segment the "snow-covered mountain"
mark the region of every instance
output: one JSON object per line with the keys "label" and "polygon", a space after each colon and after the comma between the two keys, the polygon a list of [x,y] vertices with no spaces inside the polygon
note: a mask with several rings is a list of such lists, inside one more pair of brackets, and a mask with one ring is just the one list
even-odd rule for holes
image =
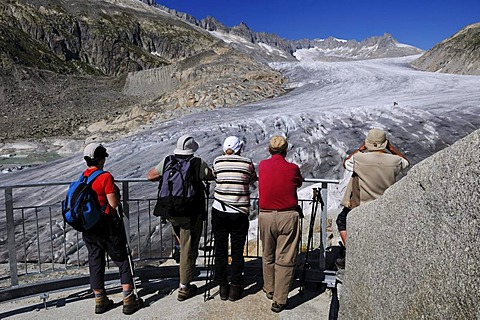
{"label": "snow-covered mountain", "polygon": [[325,39],[318,39],[311,41],[310,47],[296,50],[293,54],[298,60],[337,61],[370,59],[377,58],[397,57],[420,54],[424,51],[415,47],[400,43],[393,38],[390,34],[384,34],[383,36],[373,37],[366,39],[362,41],[337,39],[333,37]]}
{"label": "snow-covered mountain", "polygon": [[257,60],[270,62],[275,61],[291,61],[296,59],[301,60],[305,58],[322,61],[338,61],[398,57],[419,54],[425,52],[419,48],[398,42],[388,33],[381,36],[373,36],[361,41],[353,40],[343,40],[332,37],[325,39],[311,39],[292,40],[284,39],[275,34],[253,31],[243,22],[233,27],[228,27],[213,17],[209,16],[201,20],[197,20],[192,16],[157,4],[158,8],[190,23],[201,27],[220,39],[230,44],[236,49],[256,57]]}

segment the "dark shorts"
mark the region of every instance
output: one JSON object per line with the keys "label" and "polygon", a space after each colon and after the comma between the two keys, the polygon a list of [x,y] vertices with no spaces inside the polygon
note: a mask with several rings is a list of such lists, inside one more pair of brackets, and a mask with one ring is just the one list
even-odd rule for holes
{"label": "dark shorts", "polygon": [[336,220],[337,226],[339,231],[346,231],[346,225],[347,217],[348,213],[352,210],[350,208],[344,207],[342,211],[339,214]]}
{"label": "dark shorts", "polygon": [[123,225],[120,219],[116,217],[110,217],[104,219],[93,228],[87,232],[83,232],[83,239],[88,251],[88,257],[90,276],[90,280],[91,288],[99,290],[104,288],[104,284],[106,261],[105,255],[107,254],[119,269],[120,280],[122,284],[132,284],[133,282],[126,246],[127,242],[125,233],[123,229]]}

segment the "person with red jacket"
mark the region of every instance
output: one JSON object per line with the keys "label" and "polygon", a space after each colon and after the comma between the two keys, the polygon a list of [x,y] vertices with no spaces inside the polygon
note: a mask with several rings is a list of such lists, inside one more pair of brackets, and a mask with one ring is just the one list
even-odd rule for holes
{"label": "person with red jacket", "polygon": [[[123,293],[123,313],[128,315],[133,313],[140,309],[143,305],[143,300],[137,297],[133,291],[133,284],[132,271],[128,259],[128,255],[126,247],[127,241],[123,223],[120,219],[116,209],[119,204],[120,195],[118,187],[114,183],[114,178],[109,172],[104,171],[94,180],[91,186],[93,190],[96,194],[100,205],[103,209],[105,214],[99,222],[92,228],[82,233],[83,238],[88,252],[88,259],[90,278],[90,284],[95,296],[95,313],[100,314],[104,313],[111,309],[115,303],[107,297],[104,286],[104,281],[106,261],[105,254],[107,253],[114,263],[118,266]],[[88,167],[82,174],[87,177],[97,170],[103,170],[108,154],[105,147],[98,143],[91,143],[84,148],[84,159]]]}
{"label": "person with red jacket", "polygon": [[263,252],[262,256],[263,272],[263,289],[269,299],[273,300],[271,310],[277,313],[282,311],[287,306],[290,287],[293,277],[296,260],[298,253],[298,247],[300,236],[299,214],[296,210],[298,203],[297,188],[301,187],[303,179],[298,166],[285,160],[288,147],[287,140],[281,136],[273,136],[269,143],[269,151],[271,158],[259,162],[259,205],[260,209],[259,220],[260,237],[262,242]]}

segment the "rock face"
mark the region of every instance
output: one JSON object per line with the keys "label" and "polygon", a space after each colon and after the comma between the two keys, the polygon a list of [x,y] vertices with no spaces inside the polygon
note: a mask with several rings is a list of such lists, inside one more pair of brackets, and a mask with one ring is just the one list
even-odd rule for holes
{"label": "rock face", "polygon": [[426,71],[447,73],[471,75],[480,75],[480,22],[466,27],[451,37],[438,44],[424,54],[412,63],[413,66],[421,70]]}
{"label": "rock face", "polygon": [[139,1],[116,0],[112,1],[74,0],[66,2],[58,0],[19,0],[0,3],[0,112],[0,141],[22,138],[39,138],[57,136],[81,137],[90,133],[78,130],[100,120],[111,121],[135,105],[136,99],[122,93],[124,79],[127,72],[163,66],[211,48],[218,40],[184,22]]}
{"label": "rock face", "polygon": [[209,51],[165,67],[132,73],[127,76],[124,92],[131,95],[144,96],[154,99],[163,96],[158,100],[156,100],[155,105],[175,106],[175,108],[196,107],[211,108],[231,106],[277,96],[286,93],[282,86],[284,80],[281,74],[256,61],[250,57],[237,52],[230,48],[218,48],[215,50]]}
{"label": "rock face", "polygon": [[281,74],[258,62],[249,56],[242,54],[231,48],[220,47],[213,50],[204,52],[198,55],[161,68],[129,73],[126,79],[123,92],[135,99],[149,101],[128,111],[113,121],[109,122],[102,121],[87,128],[91,133],[100,134],[104,139],[107,135],[113,137],[121,132],[130,131],[143,124],[161,122],[182,114],[199,112],[216,108],[235,106],[250,102],[276,97],[286,92],[283,86],[285,80]]}
{"label": "rock face", "polygon": [[[213,61],[201,59],[216,51],[223,50],[227,45],[207,32],[153,6],[154,1],[110,0],[101,1],[89,0],[18,0],[0,3],[0,120],[0,141],[22,138],[40,138],[62,136],[82,139],[107,128],[100,123],[110,123],[108,130],[122,129],[131,130],[155,117],[162,119],[180,115],[185,110],[179,107],[188,106],[188,112],[195,112],[200,105],[205,107],[235,105],[267,98],[282,93],[281,85],[282,79],[271,81],[280,74],[251,59],[231,53],[232,60],[221,58],[212,70]],[[178,88],[187,89],[178,93],[179,103],[170,103],[174,98],[152,101],[148,100]],[[188,86],[185,82],[201,78],[204,91],[213,88],[212,92],[194,90],[198,82]],[[241,94],[235,95],[240,89],[235,84],[230,94],[228,84],[236,83],[238,79],[249,83],[243,86]],[[124,82],[128,72],[146,71],[129,79],[124,89]],[[221,76],[205,75],[206,68],[211,72],[223,71]],[[237,66],[238,72],[232,67],[234,63],[245,64]],[[172,75],[181,76],[178,82]],[[201,63],[210,64],[202,69]],[[260,70],[250,74],[247,70]],[[221,63],[227,63],[224,70]],[[139,83],[146,88],[140,89]],[[212,97],[203,100],[203,96]],[[161,101],[168,102],[162,106]]]}
{"label": "rock face", "polygon": [[480,170],[479,166],[480,150],[480,129],[465,138],[421,162],[410,170],[407,176],[387,190],[381,198],[353,210],[348,217],[349,238],[346,262],[345,290],[340,309],[344,319],[480,319],[479,293],[480,283]]}
{"label": "rock face", "polygon": [[89,74],[118,75],[131,71],[142,70],[160,66],[195,54],[211,47],[216,40],[207,33],[196,30],[183,21],[164,14],[159,10],[136,1],[108,1],[74,0],[68,2],[68,6],[58,0],[33,1],[29,0],[20,0],[0,7],[0,21],[2,28],[2,54],[3,58],[18,59],[19,63],[31,67],[37,67],[63,73],[75,73],[79,71]]}

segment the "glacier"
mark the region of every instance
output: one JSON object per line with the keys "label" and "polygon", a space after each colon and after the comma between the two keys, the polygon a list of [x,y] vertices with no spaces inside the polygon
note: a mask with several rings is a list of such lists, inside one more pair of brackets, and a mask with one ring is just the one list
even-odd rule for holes
{"label": "glacier", "polygon": [[[254,164],[269,156],[267,149],[269,138],[276,134],[285,135],[289,142],[288,160],[298,164],[305,178],[339,179],[342,183],[329,187],[329,209],[338,208],[347,175],[342,166],[343,158],[360,145],[369,129],[375,127],[384,129],[390,141],[406,155],[413,165],[460,139],[480,127],[480,77],[423,72],[414,69],[409,65],[418,56],[339,62],[326,62],[310,61],[271,63],[272,67],[280,71],[289,79],[288,86],[291,90],[283,96],[255,103],[191,114],[173,120],[151,124],[148,129],[104,144],[110,155],[104,167],[118,179],[145,178],[147,171],[154,166],[165,156],[173,152],[177,138],[186,133],[193,135],[200,145],[196,154],[211,164],[216,156],[220,155],[222,142],[228,135],[237,135],[245,141],[244,155],[253,159]],[[13,185],[47,181],[74,181],[85,167],[83,155],[79,153],[39,166],[2,175],[1,185]],[[15,205],[41,205],[61,201],[65,194],[66,186],[39,189],[34,192],[21,189],[15,191]],[[131,184],[131,198],[155,198],[157,184]],[[312,186],[306,183],[300,194],[307,199]],[[1,234],[6,234],[5,223],[0,226]],[[5,201],[3,193],[0,197],[0,208]]]}

